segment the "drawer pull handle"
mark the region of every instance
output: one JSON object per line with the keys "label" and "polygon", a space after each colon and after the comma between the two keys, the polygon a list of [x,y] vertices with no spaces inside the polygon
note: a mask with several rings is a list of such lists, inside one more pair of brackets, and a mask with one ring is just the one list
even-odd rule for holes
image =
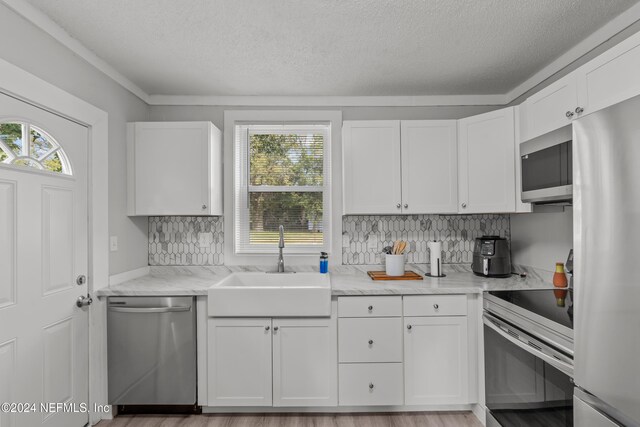
{"label": "drawer pull handle", "polygon": [[368,343],[369,345],[373,345],[374,341],[373,340],[369,340]]}
{"label": "drawer pull handle", "polygon": [[270,330],[270,326],[265,326],[265,331],[269,331]]}
{"label": "drawer pull handle", "polygon": [[373,383],[369,383],[369,388],[371,391],[374,387],[374,384]]}
{"label": "drawer pull handle", "polygon": [[368,311],[372,311],[373,310],[373,306],[371,305],[369,306],[368,307]]}
{"label": "drawer pull handle", "polygon": [[274,327],[274,332],[278,331],[279,329],[279,327],[277,326]]}
{"label": "drawer pull handle", "polygon": [[412,329],[412,325],[407,325],[407,329],[410,330]]}
{"label": "drawer pull handle", "polygon": [[434,304],[433,306],[435,310],[436,308],[436,310],[439,309],[439,305],[438,304]]}

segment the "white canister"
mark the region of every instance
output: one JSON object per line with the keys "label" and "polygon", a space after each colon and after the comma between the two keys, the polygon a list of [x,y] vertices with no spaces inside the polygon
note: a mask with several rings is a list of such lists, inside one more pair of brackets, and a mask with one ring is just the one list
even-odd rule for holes
{"label": "white canister", "polygon": [[405,254],[394,255],[390,254],[386,254],[385,258],[386,270],[386,274],[389,276],[400,276],[404,275],[405,271]]}

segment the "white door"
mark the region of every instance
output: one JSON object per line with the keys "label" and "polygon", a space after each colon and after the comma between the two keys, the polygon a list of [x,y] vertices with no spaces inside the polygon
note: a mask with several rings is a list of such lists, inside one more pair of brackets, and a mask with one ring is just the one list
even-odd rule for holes
{"label": "white door", "polygon": [[402,212],[406,214],[457,213],[458,192],[457,149],[457,128],[455,120],[401,121],[402,192]]}
{"label": "white door", "polygon": [[458,120],[459,188],[459,213],[465,214],[480,213],[506,213],[515,212],[515,152],[514,107],[502,109],[464,119]]}
{"label": "white door", "polygon": [[524,119],[522,123],[522,132],[525,140],[531,139],[570,124],[572,120],[580,114],[574,110],[578,107],[576,77],[574,72],[553,83],[539,92],[533,95],[524,102],[521,106],[524,110]]}
{"label": "white door", "polygon": [[[88,413],[77,410],[88,403],[88,308],[78,308],[75,303],[78,297],[87,294],[86,280],[77,285],[78,276],[87,275],[87,149],[88,133],[85,127],[0,93],[0,122],[4,122],[0,139],[0,206],[0,402],[36,403],[35,412],[26,414],[0,412],[0,425],[21,427],[41,425],[67,427],[82,426],[88,422]],[[51,410],[42,410],[40,403],[51,405]],[[59,173],[40,169],[48,169],[64,169]]]}
{"label": "white door", "polygon": [[466,404],[469,400],[468,357],[467,334],[467,316],[453,316],[451,317],[405,317],[405,338],[404,342],[405,366],[405,400],[407,405],[452,404]]}
{"label": "white door", "polygon": [[210,406],[272,406],[272,343],[271,318],[210,318],[208,322],[208,394]]}
{"label": "white door", "polygon": [[336,323],[335,319],[325,318],[315,319],[273,319],[273,406],[337,406],[337,369],[337,342]]}
{"label": "white door", "polygon": [[343,126],[343,184],[344,214],[401,214],[401,171],[400,148],[400,122],[396,120],[388,121],[344,121]]}

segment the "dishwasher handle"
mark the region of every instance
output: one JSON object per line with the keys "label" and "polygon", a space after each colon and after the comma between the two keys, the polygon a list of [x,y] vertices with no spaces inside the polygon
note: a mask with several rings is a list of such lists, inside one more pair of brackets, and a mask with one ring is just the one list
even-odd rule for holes
{"label": "dishwasher handle", "polygon": [[113,312],[130,313],[157,313],[180,312],[187,312],[191,310],[191,306],[179,306],[157,307],[131,307],[109,306],[108,310]]}

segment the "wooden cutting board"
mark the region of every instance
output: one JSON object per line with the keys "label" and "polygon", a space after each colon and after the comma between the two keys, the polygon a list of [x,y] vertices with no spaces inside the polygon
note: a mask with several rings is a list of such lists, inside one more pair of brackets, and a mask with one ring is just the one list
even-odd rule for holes
{"label": "wooden cutting board", "polygon": [[423,280],[422,276],[412,271],[405,271],[405,274],[402,276],[388,276],[385,271],[368,271],[367,273],[371,278],[371,279],[375,281],[382,280]]}

